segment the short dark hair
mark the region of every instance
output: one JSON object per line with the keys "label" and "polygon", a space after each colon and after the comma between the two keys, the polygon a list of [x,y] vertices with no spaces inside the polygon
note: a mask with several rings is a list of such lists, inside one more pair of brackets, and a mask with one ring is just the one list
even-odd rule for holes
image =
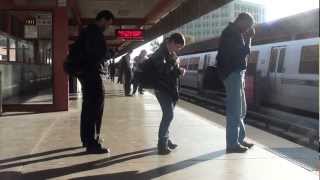
{"label": "short dark hair", "polygon": [[101,11],[97,14],[96,19],[98,21],[102,19],[104,19],[108,21],[109,20],[114,20],[115,18],[111,11],[107,10],[102,10],[104,11]]}
{"label": "short dark hair", "polygon": [[253,16],[251,16],[253,15],[247,12],[243,12],[239,14],[236,20],[236,21],[243,20],[251,22],[253,25],[254,21],[255,21]]}
{"label": "short dark hair", "polygon": [[185,43],[185,38],[183,34],[181,33],[175,33],[171,34],[169,38],[168,39],[168,40],[177,44],[183,45],[184,47]]}

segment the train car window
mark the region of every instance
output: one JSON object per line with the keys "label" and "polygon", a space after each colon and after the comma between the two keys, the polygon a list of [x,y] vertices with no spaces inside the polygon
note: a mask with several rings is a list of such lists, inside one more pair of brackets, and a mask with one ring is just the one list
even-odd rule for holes
{"label": "train car window", "polygon": [[0,61],[7,61],[8,59],[8,44],[7,37],[2,35],[0,35]]}
{"label": "train car window", "polygon": [[271,51],[270,59],[269,64],[269,72],[275,72],[277,58],[278,56],[278,49],[274,48],[272,48]]}
{"label": "train car window", "polygon": [[283,73],[285,71],[284,67],[284,63],[286,51],[285,47],[284,49],[283,47],[280,51],[279,60],[277,70],[278,73]]}
{"label": "train car window", "polygon": [[319,73],[319,45],[313,45],[311,46],[304,46],[301,51],[300,64],[299,71],[300,73],[317,74]]}
{"label": "train car window", "polygon": [[16,40],[12,38],[9,38],[9,61],[16,61]]}
{"label": "train car window", "polygon": [[191,66],[190,69],[191,70],[197,70],[198,68],[199,63],[200,59],[200,57],[195,57],[193,58],[192,58],[189,66]]}

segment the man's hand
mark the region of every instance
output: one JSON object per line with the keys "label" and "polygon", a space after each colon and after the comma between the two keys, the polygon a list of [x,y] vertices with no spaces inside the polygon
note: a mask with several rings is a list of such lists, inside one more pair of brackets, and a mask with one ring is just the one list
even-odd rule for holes
{"label": "man's hand", "polygon": [[255,34],[255,29],[253,27],[251,28],[246,32],[246,36],[250,37],[251,39]]}
{"label": "man's hand", "polygon": [[186,72],[186,69],[181,67],[179,69],[182,76],[184,76]]}

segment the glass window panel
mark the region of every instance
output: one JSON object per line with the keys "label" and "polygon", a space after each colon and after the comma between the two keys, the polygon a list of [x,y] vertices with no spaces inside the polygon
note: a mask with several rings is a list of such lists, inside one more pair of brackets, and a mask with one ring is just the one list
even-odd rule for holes
{"label": "glass window panel", "polygon": [[9,41],[9,48],[10,46],[9,51],[9,61],[16,61],[16,40],[12,38],[10,38]]}
{"label": "glass window panel", "polygon": [[311,46],[304,46],[301,51],[300,65],[299,70],[300,73],[317,74],[319,73],[319,45],[313,45]]}
{"label": "glass window panel", "polygon": [[0,35],[0,61],[7,61],[8,59],[8,48],[7,50],[8,46],[7,37],[3,35]]}

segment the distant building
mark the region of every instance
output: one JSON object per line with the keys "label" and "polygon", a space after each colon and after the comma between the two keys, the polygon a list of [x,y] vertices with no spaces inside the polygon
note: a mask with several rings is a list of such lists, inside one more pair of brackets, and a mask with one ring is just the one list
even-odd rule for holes
{"label": "distant building", "polygon": [[173,32],[180,32],[186,35],[187,39],[187,43],[191,41],[192,42],[219,36],[228,23],[232,21],[237,17],[239,13],[244,12],[249,12],[254,16],[256,23],[261,23],[265,21],[265,9],[263,5],[253,3],[240,0],[235,0],[209,13],[180,27],[164,36],[166,37]]}

